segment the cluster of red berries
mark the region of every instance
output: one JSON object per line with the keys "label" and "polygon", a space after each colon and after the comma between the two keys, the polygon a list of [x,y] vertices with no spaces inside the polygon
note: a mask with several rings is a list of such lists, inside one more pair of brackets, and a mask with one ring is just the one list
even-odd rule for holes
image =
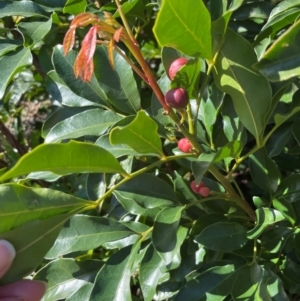
{"label": "cluster of red berries", "polygon": [[203,197],[206,197],[210,195],[210,189],[207,187],[206,187],[204,182],[202,180],[199,185],[196,185],[196,181],[195,180],[191,182],[190,186],[193,191],[197,194],[199,194]]}
{"label": "cluster of red berries", "polygon": [[[174,88],[168,91],[165,96],[165,100],[168,105],[173,108],[178,109],[184,109],[188,104],[189,100],[187,91],[185,89],[178,87],[180,88]],[[188,61],[186,58],[179,58],[175,60],[174,60],[170,66],[169,68],[169,72],[168,73],[171,80],[173,80],[176,74]]]}

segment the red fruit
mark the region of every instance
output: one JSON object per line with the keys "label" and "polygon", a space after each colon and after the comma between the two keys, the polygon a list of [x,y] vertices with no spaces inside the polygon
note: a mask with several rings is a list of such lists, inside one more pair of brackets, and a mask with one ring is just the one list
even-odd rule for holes
{"label": "red fruit", "polygon": [[168,105],[173,108],[178,109],[182,109],[186,107],[189,101],[188,94],[186,90],[182,88],[175,88],[168,91],[165,96],[165,100]]}
{"label": "red fruit", "polygon": [[179,58],[175,60],[174,60],[170,66],[169,68],[169,72],[168,73],[171,80],[173,80],[175,76],[179,69],[181,69],[186,63],[187,65],[188,60],[185,58]]}
{"label": "red fruit", "polygon": [[198,193],[203,197],[206,197],[210,195],[210,189],[207,187],[202,187],[200,188]]}
{"label": "red fruit", "polygon": [[196,181],[195,180],[191,182],[190,186],[193,191],[198,194],[199,193],[199,189],[206,186],[205,185],[205,184],[202,180],[199,185],[196,185]]}
{"label": "red fruit", "polygon": [[180,150],[185,153],[187,153],[191,152],[193,147],[190,141],[186,138],[183,138],[178,141],[178,146],[179,150]]}

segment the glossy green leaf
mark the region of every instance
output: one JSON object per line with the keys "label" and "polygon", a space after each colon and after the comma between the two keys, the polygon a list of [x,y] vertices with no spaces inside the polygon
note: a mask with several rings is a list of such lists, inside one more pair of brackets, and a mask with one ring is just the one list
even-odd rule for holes
{"label": "glossy green leaf", "polygon": [[88,299],[93,287],[93,285],[94,284],[87,282],[75,292],[69,297],[65,300],[68,301],[88,301]]}
{"label": "glossy green leaf", "polygon": [[46,301],[53,301],[67,298],[68,297],[77,292],[77,291],[88,283],[93,283],[96,275],[103,265],[103,262],[96,260],[75,261],[74,259],[68,258],[61,258],[56,260],[52,261],[44,267],[35,275],[34,280],[47,281],[47,290],[42,300]]}
{"label": "glossy green leaf", "polygon": [[100,87],[98,82],[93,75],[91,82],[82,82],[81,79],[75,77],[73,67],[76,56],[76,54],[74,51],[70,51],[67,56],[64,56],[62,46],[56,46],[53,52],[52,59],[53,65],[57,74],[63,81],[69,89],[77,95],[92,102],[108,106],[111,106],[109,100],[106,95],[102,88]]}
{"label": "glossy green leaf", "polygon": [[0,239],[5,239],[12,243],[16,251],[16,257],[14,260],[11,268],[1,280],[0,283],[4,283],[16,281],[33,272],[41,263],[46,253],[53,244],[63,225],[72,215],[72,213],[52,217],[45,220],[33,220],[23,224],[15,229],[0,234]]}
{"label": "glossy green leaf", "polygon": [[19,23],[17,28],[25,37],[26,44],[30,45],[36,43],[40,41],[47,35],[51,28],[52,24],[52,20],[51,18],[46,22],[39,21],[21,22]]}
{"label": "glossy green leaf", "polygon": [[232,290],[232,296],[234,301],[243,301],[241,300],[248,301],[270,301],[272,300],[268,293],[267,288],[267,284],[268,278],[264,277],[266,273],[266,271],[256,263],[250,266],[246,266],[240,270],[236,278],[234,286]]}
{"label": "glossy green leaf", "polygon": [[110,140],[111,144],[125,144],[129,146],[136,151],[140,153],[152,153],[164,157],[161,141],[159,136],[157,132],[158,128],[157,124],[147,115],[145,111],[139,111],[136,116],[136,117],[129,125],[122,127],[115,127],[110,133]]}
{"label": "glossy green leaf", "polygon": [[292,174],[284,179],[278,188],[278,189],[275,195],[279,200],[284,199],[286,202],[293,203],[299,200],[300,200],[300,175],[298,174]]}
{"label": "glossy green leaf", "polygon": [[136,243],[134,246],[130,246],[122,249],[117,252],[111,256],[97,275],[89,300],[92,301],[106,300],[115,301],[131,301],[130,283],[131,269],[133,262],[140,247],[140,243]]}
{"label": "glossy green leaf", "polygon": [[98,109],[91,109],[75,115],[60,122],[55,125],[49,132],[45,138],[45,143],[57,142],[66,139],[77,138],[82,136],[89,135],[99,136],[112,126],[113,124],[121,119],[121,116],[111,111]]}
{"label": "glossy green leaf", "polygon": [[97,99],[93,98],[92,101],[88,100],[72,91],[71,88],[66,85],[66,84],[58,75],[53,69],[52,71],[48,72],[48,73],[45,80],[45,84],[48,91],[53,99],[58,101],[62,104],[66,106],[73,107],[99,106],[106,104],[105,103],[104,101],[100,100],[101,102],[100,103],[96,103]]}
{"label": "glossy green leaf", "polygon": [[132,148],[125,144],[117,144],[113,145],[110,143],[109,134],[105,135],[103,135],[96,140],[95,144],[107,150],[111,153],[117,158],[124,156],[143,156],[146,155],[133,150]]}
{"label": "glossy green leaf", "polygon": [[192,161],[191,166],[191,168],[195,177],[196,182],[197,186],[201,181],[204,175],[207,171],[214,159],[215,155],[215,153],[207,154],[203,153],[198,157],[197,161]]}
{"label": "glossy green leaf", "polygon": [[229,264],[222,266],[215,266],[209,269],[202,273],[198,276],[191,280],[184,286],[180,290],[174,299],[174,301],[178,301],[185,300],[194,301],[207,300],[220,301],[224,300],[226,296],[230,294],[234,279],[231,276],[234,271],[234,266]]}
{"label": "glossy green leaf", "polygon": [[84,251],[96,248],[107,242],[121,239],[135,234],[129,229],[118,222],[107,218],[82,215],[76,215],[69,220],[64,226],[54,244],[45,257],[51,259],[73,252]]}
{"label": "glossy green leaf", "polygon": [[93,205],[93,203],[62,192],[44,188],[32,188],[16,184],[4,184],[0,186],[0,208],[1,206],[0,217],[1,221],[0,226],[0,233],[17,227],[26,222],[37,219],[44,220],[53,216],[73,211],[84,207]]}
{"label": "glossy green leaf", "polygon": [[296,222],[297,218],[296,213],[294,209],[293,205],[284,198],[279,198],[281,199],[274,198],[276,199],[273,199],[272,203],[275,209],[281,212],[284,217],[290,221],[293,226]]}
{"label": "glossy green leaf", "polygon": [[162,258],[163,259],[166,266],[169,270],[173,270],[178,268],[181,264],[182,257],[181,256],[181,247],[188,233],[188,228],[187,228],[180,226],[179,227],[176,234],[176,243],[173,249],[167,252],[159,252],[159,254]]}
{"label": "glossy green leaf", "polygon": [[239,158],[243,146],[241,142],[239,141],[231,141],[219,149],[214,157],[214,162],[219,162],[224,159],[230,157],[228,158],[232,158],[236,159]]}
{"label": "glossy green leaf", "polygon": [[272,301],[290,301],[290,300],[284,288],[284,286],[283,282],[279,276],[272,272],[273,271],[268,270],[268,274],[267,275],[268,279],[268,283],[267,288],[268,292],[272,298]]}
{"label": "glossy green leaf", "polygon": [[265,148],[263,148],[253,153],[255,154],[250,155],[249,159],[249,163],[250,171],[253,181],[262,189],[268,191],[269,195],[275,192],[280,182],[280,174],[278,169],[275,163],[268,156]]}
{"label": "glossy green leaf", "polygon": [[152,301],[153,298],[156,292],[156,287],[165,270],[166,270],[165,265],[163,259],[159,255],[159,254],[154,248],[152,243],[148,248],[142,261],[140,266],[139,277],[141,288],[143,295],[145,301]]}
{"label": "glossy green leaf", "polygon": [[237,223],[233,222],[217,222],[205,228],[200,234],[195,237],[195,241],[203,245],[209,249],[213,250],[222,251],[230,251],[242,248],[248,241],[247,236],[247,229],[243,226]]}
{"label": "glossy green leaf", "polygon": [[108,173],[119,173],[126,176],[127,174],[118,161],[107,151],[93,144],[71,141],[64,144],[42,144],[29,153],[25,155],[19,160],[15,166],[0,177],[0,181],[4,181],[8,179],[32,172],[37,171],[50,171],[58,174],[65,175],[71,173],[94,172],[99,173],[103,172]]}
{"label": "glossy green leaf", "polygon": [[179,225],[181,214],[185,207],[175,207],[173,208],[165,208],[160,211],[155,218],[153,229],[152,240],[154,246],[157,251],[161,253],[165,253],[173,251],[176,245],[177,239],[177,232]]}
{"label": "glossy green leaf", "polygon": [[276,253],[281,252],[281,251],[286,243],[288,238],[293,234],[293,230],[290,229],[285,227],[276,226],[273,228],[268,229],[262,234],[261,239],[261,240],[264,250],[265,250],[271,253]]}
{"label": "glossy green leaf", "polygon": [[[16,52],[11,52],[0,58],[0,70],[6,70],[2,74],[0,78],[0,99],[2,98],[5,92],[7,86],[12,79],[15,74],[19,72],[25,67],[32,64],[32,56],[30,50],[27,48],[19,48],[21,49],[14,51]],[[0,3],[0,12],[1,10],[1,1]]]}
{"label": "glossy green leaf", "polygon": [[0,57],[11,51],[13,51],[21,45],[22,45],[22,41],[20,40],[2,39],[0,39]]}
{"label": "glossy green leaf", "polygon": [[285,218],[282,213],[274,209],[270,208],[258,208],[256,211],[257,222],[254,228],[248,231],[247,235],[249,239],[254,239],[260,236],[263,231],[268,227],[273,224],[280,221],[284,220]]}
{"label": "glossy green leaf", "polygon": [[67,1],[63,9],[63,13],[67,13],[71,14],[76,15],[85,11],[87,5],[87,1],[85,0],[67,0]]}
{"label": "glossy green leaf", "polygon": [[[278,32],[279,31],[288,25],[293,23],[297,18],[299,14],[299,8],[293,7],[287,8],[280,12],[276,9],[283,4],[285,4],[289,1],[284,1],[281,3],[279,3],[277,7],[275,7],[271,14],[270,13],[269,19],[262,29],[258,36],[257,37],[255,42],[256,44],[267,38],[269,36],[273,38]],[[295,4],[295,6],[299,5],[299,1],[298,0],[294,0],[292,5]]]}
{"label": "glossy green leaf", "polygon": [[300,27],[300,21],[297,21],[284,33],[281,35],[267,51],[259,62],[255,66],[259,71],[271,81],[283,81],[300,75],[300,54],[299,56],[300,42],[299,35],[298,35]]}
{"label": "glossy green leaf", "polygon": [[246,133],[245,129],[234,109],[233,103],[229,95],[226,95],[223,102],[221,110],[221,114],[223,118],[223,130],[225,135],[229,142],[230,141],[235,140],[240,141],[244,144],[245,141],[247,136]]}
{"label": "glossy green leaf", "polygon": [[140,214],[146,216],[150,216],[154,217],[162,208],[167,207],[171,207],[175,205],[178,201],[177,197],[172,188],[166,182],[155,176],[150,174],[142,174],[117,188],[113,193],[117,199],[125,209],[129,212],[133,214]]}
{"label": "glossy green leaf", "polygon": [[46,11],[40,6],[31,1],[1,1],[0,4],[0,18],[1,18],[9,16],[15,16],[30,17],[34,16],[35,17],[46,17],[47,15]]}
{"label": "glossy green leaf", "polygon": [[193,5],[182,5],[181,0],[164,0],[158,14],[154,28],[154,32],[158,41],[161,46],[167,46],[175,48],[188,55],[209,59],[212,59],[212,47],[210,15],[202,0],[195,0]]}
{"label": "glossy green leaf", "polygon": [[108,52],[107,47],[97,47],[94,57],[94,63],[95,69],[94,73],[100,87],[105,94],[110,103],[123,112],[136,114],[140,110],[141,106],[140,102],[141,102],[139,93],[134,75],[131,67],[121,55],[114,51],[113,55],[114,59],[114,70],[110,65],[108,57]]}
{"label": "glossy green leaf", "polygon": [[[232,30],[228,29],[226,34],[224,43],[219,53],[214,70],[214,76],[216,84],[220,90],[230,95],[233,101],[235,109],[241,121],[246,128],[255,138],[258,143],[261,141],[261,137],[266,125],[266,115],[270,109],[271,103],[271,89],[268,81],[251,67],[256,61],[256,57],[251,45],[243,38]],[[220,41],[215,38],[215,43],[220,46]],[[235,47],[238,43],[239,47]]]}

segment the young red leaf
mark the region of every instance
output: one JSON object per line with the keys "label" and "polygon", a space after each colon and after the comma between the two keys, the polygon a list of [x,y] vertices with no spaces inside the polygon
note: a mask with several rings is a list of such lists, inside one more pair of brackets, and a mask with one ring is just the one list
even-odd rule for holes
{"label": "young red leaf", "polygon": [[94,24],[99,21],[100,21],[98,17],[96,15],[89,13],[83,13],[78,15],[71,21],[70,28],[82,27],[86,26],[90,24]]}
{"label": "young red leaf", "polygon": [[82,42],[81,51],[83,51],[84,55],[84,63],[86,64],[90,63],[89,62],[93,57],[96,47],[97,31],[97,27],[93,26],[95,27],[91,27]]}
{"label": "young red leaf", "polygon": [[120,27],[120,28],[116,30],[113,37],[114,39],[114,41],[119,42],[120,38],[121,35],[123,31],[123,27]]}
{"label": "young red leaf", "polygon": [[65,36],[63,41],[63,45],[64,55],[68,55],[66,54],[73,48],[75,41],[75,28],[70,28],[67,32]]}

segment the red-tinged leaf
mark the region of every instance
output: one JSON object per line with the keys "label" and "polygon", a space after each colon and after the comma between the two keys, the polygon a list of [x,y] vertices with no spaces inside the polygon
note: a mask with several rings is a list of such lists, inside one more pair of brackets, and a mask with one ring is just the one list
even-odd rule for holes
{"label": "red-tinged leaf", "polygon": [[113,53],[114,47],[114,39],[112,39],[109,41],[108,48],[108,59],[110,64],[112,68],[113,70],[114,68],[114,57]]}
{"label": "red-tinged leaf", "polygon": [[83,27],[90,24],[94,24],[101,20],[95,15],[90,13],[84,13],[77,15],[72,21],[69,28]]}
{"label": "red-tinged leaf", "polygon": [[83,82],[89,81],[90,82],[91,81],[94,69],[94,63],[92,58],[88,63],[84,63],[84,53],[81,49],[74,63],[74,73],[76,78],[80,77],[81,78]]}
{"label": "red-tinged leaf", "polygon": [[65,55],[73,48],[75,41],[75,28],[70,28],[67,32],[64,38],[63,44],[64,54]]}
{"label": "red-tinged leaf", "polygon": [[79,74],[82,74],[82,68],[83,70],[85,66],[84,63],[84,53],[82,49],[81,49],[78,55],[75,60],[74,65],[74,73],[76,78],[78,78],[80,75],[81,79],[83,77]]}
{"label": "red-tinged leaf", "polygon": [[93,57],[96,47],[97,31],[97,27],[93,26],[95,27],[91,27],[82,42],[81,51],[82,52],[84,53],[84,63],[86,66]]}
{"label": "red-tinged leaf", "polygon": [[118,41],[119,43],[120,37],[123,31],[123,27],[122,27],[118,29],[117,29],[114,34],[114,39],[117,43]]}

